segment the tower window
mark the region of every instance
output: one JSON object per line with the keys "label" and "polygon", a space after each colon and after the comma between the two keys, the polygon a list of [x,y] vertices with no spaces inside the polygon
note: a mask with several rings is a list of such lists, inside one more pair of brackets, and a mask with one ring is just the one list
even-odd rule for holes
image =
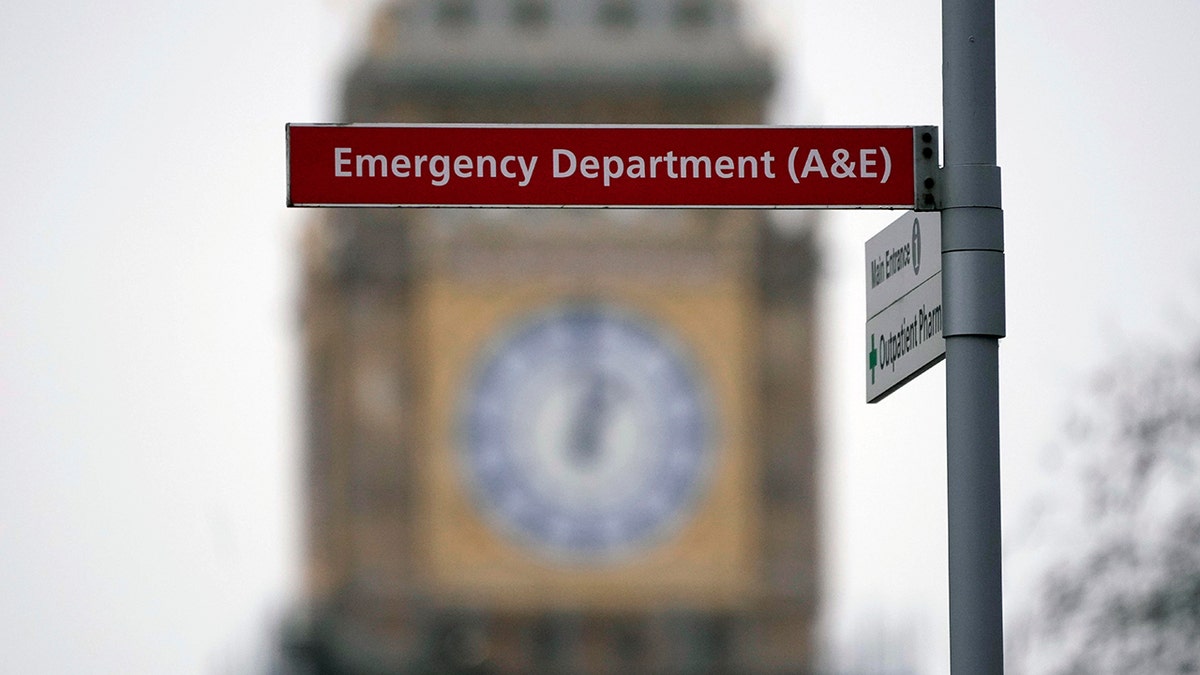
{"label": "tower window", "polygon": [[633,27],[637,20],[637,12],[634,3],[630,0],[604,0],[599,4],[597,19],[602,27],[614,29],[628,29]]}
{"label": "tower window", "polygon": [[533,30],[546,28],[550,20],[550,6],[546,0],[515,0],[512,6],[512,19],[519,28]]}
{"label": "tower window", "polygon": [[682,29],[691,30],[703,29],[712,26],[715,16],[715,10],[713,0],[680,0],[674,4],[673,13],[673,18],[676,25]]}
{"label": "tower window", "polygon": [[476,9],[474,0],[440,0],[436,6],[436,21],[441,28],[460,29],[474,23],[476,16]]}

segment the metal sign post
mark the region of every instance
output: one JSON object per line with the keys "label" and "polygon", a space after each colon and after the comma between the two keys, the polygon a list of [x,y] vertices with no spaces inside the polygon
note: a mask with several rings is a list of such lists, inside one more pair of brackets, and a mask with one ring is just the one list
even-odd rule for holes
{"label": "metal sign post", "polygon": [[998,341],[1005,333],[1003,226],[999,169],[996,164],[995,0],[943,0],[943,122],[944,166],[941,172],[944,330],[946,349],[946,376],[950,654],[951,670],[955,675],[1003,673],[1003,640],[1000,503]]}

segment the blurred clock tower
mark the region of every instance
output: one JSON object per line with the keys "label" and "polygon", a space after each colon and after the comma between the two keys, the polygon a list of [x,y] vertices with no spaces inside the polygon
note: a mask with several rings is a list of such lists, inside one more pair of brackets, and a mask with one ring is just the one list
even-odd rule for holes
{"label": "blurred clock tower", "polygon": [[[353,210],[324,210],[305,232],[303,320],[308,435],[305,458],[306,617],[290,638],[292,657],[321,673],[485,672],[520,673],[802,672],[809,669],[818,596],[818,501],[815,397],[814,246],[804,227],[782,232],[757,212],[730,210]],[[348,74],[344,88],[344,121],[385,123],[760,124],[774,80],[770,60],[747,39],[733,3],[722,0],[413,0],[383,3],[372,26],[366,55]]]}

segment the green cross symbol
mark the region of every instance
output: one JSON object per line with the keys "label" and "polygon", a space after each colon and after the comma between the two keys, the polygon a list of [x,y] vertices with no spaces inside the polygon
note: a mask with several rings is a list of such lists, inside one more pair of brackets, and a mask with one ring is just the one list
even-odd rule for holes
{"label": "green cross symbol", "polygon": [[875,337],[872,333],[871,340],[871,350],[868,355],[868,366],[871,376],[871,383],[875,384],[875,377],[874,370],[878,362],[878,353],[875,344]]}

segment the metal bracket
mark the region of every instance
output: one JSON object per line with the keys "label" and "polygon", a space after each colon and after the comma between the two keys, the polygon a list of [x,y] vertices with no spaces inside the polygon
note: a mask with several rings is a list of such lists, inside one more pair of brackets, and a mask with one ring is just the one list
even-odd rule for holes
{"label": "metal bracket", "polygon": [[1001,172],[998,166],[963,164],[944,167],[942,173],[943,181],[944,209],[976,207],[1001,209]]}
{"label": "metal bracket", "polygon": [[946,251],[942,258],[944,323],[943,336],[948,338],[963,335],[989,336],[1002,339],[1006,332],[1004,255],[1002,251],[987,250]]}
{"label": "metal bracket", "polygon": [[939,211],[942,207],[941,172],[939,168],[939,135],[937,126],[919,126],[914,128],[914,188],[916,211]]}

